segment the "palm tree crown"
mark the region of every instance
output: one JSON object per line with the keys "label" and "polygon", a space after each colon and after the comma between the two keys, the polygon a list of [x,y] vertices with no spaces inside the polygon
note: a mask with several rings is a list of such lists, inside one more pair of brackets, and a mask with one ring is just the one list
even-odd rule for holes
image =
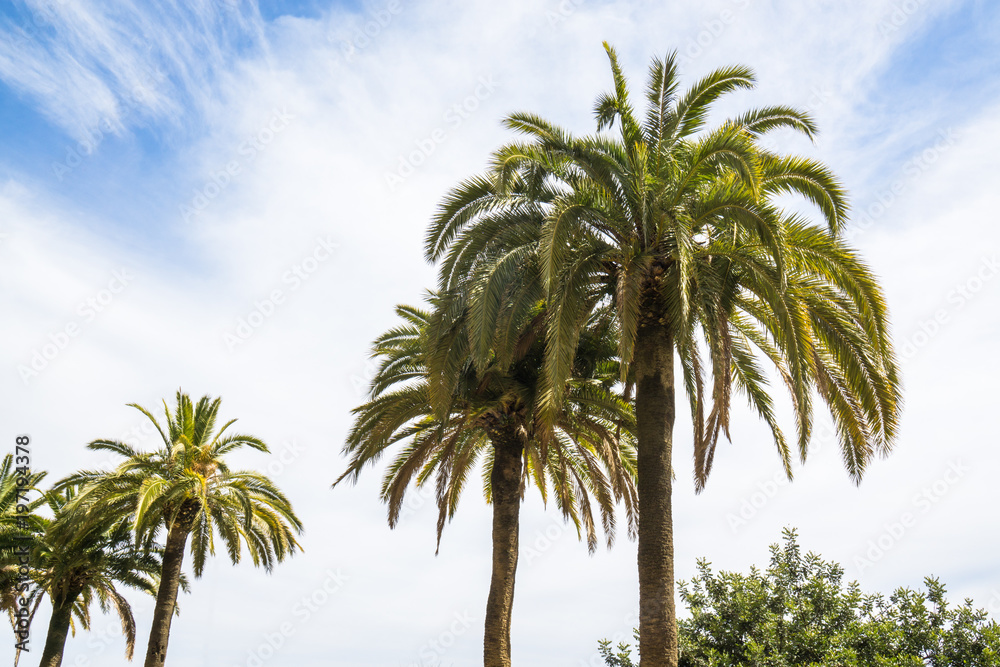
{"label": "palm tree crown", "polygon": [[[483,491],[488,502],[491,497],[492,441],[513,434],[523,443],[524,475],[522,486],[533,481],[546,501],[551,493],[564,516],[585,533],[590,551],[597,547],[597,531],[589,496],[594,495],[610,547],[614,537],[614,503],[622,500],[630,522],[634,521],[634,455],[631,444],[632,415],[629,406],[611,390],[617,367],[608,348],[606,332],[594,327],[588,332],[594,341],[587,359],[582,359],[577,370],[590,365],[590,377],[573,377],[566,395],[566,408],[557,417],[555,434],[549,447],[537,434],[534,418],[542,356],[540,318],[514,342],[519,349],[507,365],[495,358],[479,371],[467,355],[450,380],[438,380],[450,386],[448,404],[442,414],[431,399],[433,378],[428,367],[428,349],[446,349],[454,356],[468,350],[468,330],[451,324],[450,335],[432,339],[428,335],[442,314],[401,305],[395,310],[404,322],[376,339],[372,355],[380,359],[378,370],[371,383],[370,400],[354,410],[356,418],[343,451],[351,456],[348,468],[335,483],[357,478],[364,467],[377,462],[390,446],[402,444],[383,478],[382,498],[388,505],[390,526],[396,525],[410,481],[422,485],[435,478],[439,511],[438,541],[446,521],[452,518],[470,472],[484,462]],[[597,340],[603,335],[604,349]]]}
{"label": "palm tree crown", "polygon": [[130,403],[152,422],[162,438],[163,445],[155,452],[141,452],[124,442],[102,439],[91,441],[88,448],[113,452],[126,458],[113,472],[83,471],[66,479],[71,483],[86,484],[85,493],[78,502],[89,506],[98,503],[112,514],[132,517],[137,540],[179,522],[190,522],[194,574],[202,575],[207,556],[215,554],[215,534],[220,536],[233,563],[239,563],[244,543],[254,564],[269,569],[300,547],[294,536],[303,529],[288,500],[266,476],[250,471],[232,471],[226,463],[225,455],[245,446],[267,453],[268,447],[255,436],[225,433],[236,420],[232,419],[216,431],[216,420],[221,400],[203,396],[195,406],[188,396],[178,391],[175,412],[164,403],[165,429],[146,408]]}
{"label": "palm tree crown", "polygon": [[126,658],[131,659],[135,643],[136,628],[130,605],[117,588],[121,585],[155,596],[161,564],[162,546],[150,542],[136,546],[129,519],[110,520],[106,517],[81,517],[71,508],[77,489],[71,486],[59,492],[51,491],[46,494],[46,500],[55,518],[45,522],[45,529],[33,539],[32,561],[37,587],[34,593],[39,596],[47,594],[52,602],[53,610],[41,663],[42,667],[58,667],[61,663],[64,646],[74,618],[86,630],[90,625],[90,608],[95,599],[104,613],[114,609],[120,619],[126,642]]}

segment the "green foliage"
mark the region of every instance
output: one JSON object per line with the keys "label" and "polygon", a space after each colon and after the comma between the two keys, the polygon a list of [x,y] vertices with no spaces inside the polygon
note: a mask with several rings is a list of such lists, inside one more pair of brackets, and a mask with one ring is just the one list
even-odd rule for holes
{"label": "green foliage", "polygon": [[129,520],[138,543],[150,539],[190,511],[194,513],[190,530],[194,574],[201,577],[207,557],[216,553],[215,536],[219,535],[231,561],[238,564],[245,544],[253,563],[268,570],[301,548],[294,535],[301,532],[302,525],[287,498],[268,477],[252,471],[234,471],[226,464],[225,455],[244,446],[268,453],[266,444],[252,435],[227,433],[235,418],[217,428],[217,417],[221,399],[204,396],[196,404],[179,390],[173,412],[164,401],[165,428],[146,408],[131,404],[150,420],[162,438],[162,447],[152,452],[138,451],[125,442],[99,438],[88,445],[90,449],[111,452],[125,458],[113,471],[81,471],[60,482],[57,488],[80,486],[80,493],[74,500],[72,509],[90,517],[99,515],[93,509],[99,507],[104,515]]}
{"label": "green foliage", "polygon": [[[130,605],[120,592],[122,586],[155,595],[162,548],[151,541],[139,546],[134,543],[130,522],[109,520],[105,516],[84,517],[67,509],[77,492],[77,487],[68,486],[59,491],[44,491],[36,486],[46,475],[45,471],[26,475],[30,492],[39,496],[26,504],[28,513],[16,513],[16,476],[12,474],[9,454],[0,467],[0,567],[4,606],[13,619],[15,597],[24,596],[32,618],[46,595],[54,606],[70,605],[73,628],[89,629],[91,622],[90,610],[95,600],[105,614],[113,610],[118,615],[126,642],[126,657],[131,659],[135,641],[135,624]],[[28,590],[18,590],[19,551],[22,547],[28,549],[28,576],[32,582]],[[49,518],[36,511],[45,506],[53,517]]]}
{"label": "green foliage", "polygon": [[[524,486],[535,485],[546,502],[551,495],[566,520],[571,521],[592,552],[598,545],[598,527],[602,525],[610,547],[615,531],[615,502],[624,502],[630,536],[635,530],[634,451],[632,437],[634,419],[630,405],[612,389],[619,370],[614,361],[614,342],[607,318],[593,318],[586,329],[560,413],[547,440],[537,428],[536,416],[544,349],[541,306],[538,298],[530,310],[513,317],[499,333],[491,326],[484,359],[477,360],[469,351],[477,336],[473,313],[457,298],[434,296],[431,300],[434,309],[426,311],[405,305],[396,308],[402,322],[375,340],[372,356],[379,360],[378,370],[372,381],[369,400],[354,410],[355,420],[343,452],[351,457],[348,468],[333,486],[347,479],[352,481],[389,451],[396,450],[383,478],[382,499],[389,507],[389,526],[396,526],[409,485],[435,484],[438,509],[438,543],[447,520],[452,518],[471,472],[481,464],[484,496],[490,503],[494,440],[512,430],[523,440]],[[435,405],[433,385],[446,385],[444,406]],[[498,311],[511,311],[510,295],[501,296]],[[434,369],[434,356],[447,357]]]}
{"label": "green foliage", "polygon": [[[121,620],[128,659],[134,650],[136,628],[129,604],[119,591],[121,585],[157,595],[165,550],[154,541],[158,533],[177,525],[185,526],[184,541],[190,533],[195,576],[201,576],[207,556],[215,554],[215,537],[219,535],[232,562],[238,562],[245,544],[255,565],[268,569],[301,548],[294,536],[303,529],[289,501],[267,477],[254,472],[230,470],[225,456],[244,445],[267,453],[267,446],[256,437],[226,432],[235,420],[216,427],[220,400],[204,397],[195,403],[179,390],[173,412],[164,402],[165,421],[162,426],[148,410],[134,404],[153,424],[163,439],[160,449],[144,453],[121,441],[101,439],[90,442],[90,449],[111,451],[125,460],[113,471],[80,471],[64,479],[48,492],[37,488],[45,473],[29,473],[13,467],[10,455],[0,465],[0,608],[12,614],[17,595],[19,553],[26,547],[30,552],[28,574],[34,585],[27,597],[32,617],[45,596],[51,600],[54,610],[43,660],[59,660],[67,626],[89,629],[91,603],[98,602],[103,612],[115,611]],[[40,496],[18,508],[18,480]],[[187,580],[182,573],[170,586],[187,590]],[[51,519],[36,512],[45,505],[51,513]]]}
{"label": "green foliage", "polygon": [[[540,413],[546,424],[554,420],[589,313],[603,309],[614,319],[620,378],[627,383],[639,331],[656,323],[669,327],[694,425],[694,476],[698,491],[707,483],[719,437],[728,437],[733,397],[742,394],[769,427],[789,478],[793,449],[805,460],[812,427],[814,394],[828,407],[836,425],[845,465],[853,480],[859,482],[870,459],[889,452],[897,432],[901,390],[884,297],[873,273],[841,236],[849,212],[845,192],[829,168],[813,159],[770,152],[758,140],[766,133],[783,127],[813,137],[817,129],[807,113],[780,106],[755,109],[713,128],[705,127],[713,103],[729,92],[753,87],[754,74],[743,65],[716,70],[681,94],[675,53],[651,64],[645,119],[634,108],[615,51],[607,45],[615,89],[596,100],[597,134],[576,136],[530,113],[512,114],[504,124],[526,138],[495,150],[489,170],[451,190],[433,221],[425,239],[425,257],[441,263],[440,290],[464,289],[479,337],[472,337],[471,351],[485,350],[502,312],[499,295],[523,290],[546,300],[546,333]],[[791,395],[797,436],[792,443],[779,425],[764,364],[772,365]],[[780,197],[791,194],[813,204],[822,222],[817,224],[780,207]]]}
{"label": "green foliage", "polygon": [[[747,574],[728,572],[714,573],[706,560],[698,560],[698,575],[688,583],[679,583],[679,594],[691,615],[679,621],[680,667],[870,667],[968,667],[1000,664],[1000,627],[982,610],[975,610],[970,599],[959,605],[948,604],[945,586],[932,576],[924,579],[925,592],[901,587],[890,596],[862,593],[856,582],[844,583],[841,565],[823,560],[814,553],[802,554],[794,530],[785,529],[783,546],[772,545],[770,564],[763,572],[755,567]],[[600,652],[608,667],[634,667],[629,646],[621,643],[615,651],[607,640],[599,642]]]}
{"label": "green foliage", "polygon": [[48,595],[54,606],[71,604],[74,618],[84,630],[90,627],[90,608],[96,600],[103,612],[115,611],[119,617],[126,642],[126,657],[131,660],[136,638],[136,628],[130,605],[119,590],[122,585],[155,596],[161,564],[162,548],[150,540],[140,546],[135,543],[130,521],[100,515],[94,520],[79,515],[69,509],[77,490],[66,486],[62,492],[46,492],[46,500],[55,517],[32,540],[31,560],[36,583],[35,596]]}
{"label": "green foliage", "polygon": [[[604,659],[608,667],[639,667],[631,660],[632,647],[624,642],[620,642],[615,649],[612,648],[610,640],[601,640],[599,643],[599,652]],[[639,638],[638,630],[634,630],[634,636],[637,642]]]}

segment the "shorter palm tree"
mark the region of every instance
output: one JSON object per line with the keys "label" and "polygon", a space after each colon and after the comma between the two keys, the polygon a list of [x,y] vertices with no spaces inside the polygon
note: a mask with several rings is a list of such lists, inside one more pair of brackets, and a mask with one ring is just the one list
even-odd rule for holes
{"label": "shorter palm tree", "polygon": [[120,584],[155,596],[161,564],[162,547],[151,543],[135,545],[129,519],[110,521],[99,518],[82,517],[67,509],[76,493],[74,487],[67,487],[61,493],[49,492],[45,497],[56,518],[46,521],[45,529],[33,539],[31,560],[36,582],[35,596],[38,600],[47,593],[52,603],[52,614],[39,667],[59,667],[62,662],[64,647],[74,619],[86,630],[90,627],[90,607],[96,599],[104,613],[114,609],[121,621],[122,630],[126,640],[126,658],[131,660],[135,643],[135,622],[129,603],[117,589]]}
{"label": "shorter palm tree", "polygon": [[[419,486],[434,481],[438,506],[438,543],[446,520],[452,518],[471,472],[482,463],[484,495],[493,508],[493,556],[491,586],[487,603],[484,644],[485,665],[510,665],[510,631],[518,550],[519,510],[525,488],[533,480],[545,500],[551,492],[560,511],[586,536],[591,552],[598,544],[594,509],[599,510],[609,546],[613,542],[615,501],[624,501],[631,535],[635,532],[634,452],[631,445],[632,414],[627,402],[612,390],[619,373],[605,322],[595,322],[583,337],[593,344],[581,347],[576,374],[565,394],[565,404],[548,439],[543,437],[535,427],[535,398],[540,392],[540,366],[544,351],[544,315],[539,306],[521,322],[511,322],[510,356],[504,361],[497,354],[479,368],[470,360],[466,312],[447,325],[435,321],[455,303],[437,296],[435,313],[406,306],[396,307],[404,323],[377,339],[373,355],[381,359],[368,402],[354,410],[356,420],[343,451],[352,457],[347,470],[334,485],[349,477],[355,481],[363,468],[378,461],[389,448],[399,447],[383,478],[382,498],[389,506],[389,526],[397,523],[406,490],[413,480]],[[437,351],[454,358],[446,379],[435,378],[428,358]],[[448,406],[439,411],[432,398],[434,381],[447,384]],[[447,330],[440,338],[429,333]]]}
{"label": "shorter palm tree", "polygon": [[162,438],[162,447],[153,452],[142,452],[123,442],[103,439],[92,441],[87,447],[119,454],[126,459],[114,471],[83,471],[67,479],[66,483],[84,485],[75,503],[85,511],[99,506],[106,517],[129,518],[138,542],[153,538],[161,529],[166,532],[161,574],[144,667],[160,667],[164,664],[171,621],[175,609],[184,555],[190,538],[194,575],[201,577],[207,557],[215,553],[215,535],[219,534],[233,563],[240,562],[244,543],[254,564],[270,572],[274,565],[302,548],[295,538],[303,528],[288,499],[266,476],[250,471],[231,471],[224,456],[244,446],[268,453],[266,443],[250,435],[225,433],[236,420],[232,419],[216,430],[216,421],[221,399],[201,398],[196,405],[179,389],[174,412],[164,403],[165,429],[147,409],[130,403],[151,421]]}

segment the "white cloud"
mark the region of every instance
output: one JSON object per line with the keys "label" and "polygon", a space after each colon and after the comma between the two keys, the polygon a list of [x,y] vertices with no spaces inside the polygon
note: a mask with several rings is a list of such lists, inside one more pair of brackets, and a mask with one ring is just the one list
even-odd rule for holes
{"label": "white cloud", "polygon": [[94,143],[105,133],[120,134],[145,122],[169,122],[175,125],[209,110],[217,101],[216,92],[225,86],[232,70],[244,53],[264,53],[261,19],[254,3],[231,5],[206,1],[178,3],[166,1],[153,5],[122,0],[110,4],[88,0],[26,0],[27,18],[0,26],[0,77],[10,86],[36,100],[40,111],[77,141]]}

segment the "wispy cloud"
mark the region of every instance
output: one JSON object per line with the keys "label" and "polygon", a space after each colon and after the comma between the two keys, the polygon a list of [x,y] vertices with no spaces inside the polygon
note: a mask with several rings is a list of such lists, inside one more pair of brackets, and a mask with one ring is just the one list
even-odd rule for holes
{"label": "wispy cloud", "polygon": [[19,16],[7,15],[0,23],[0,79],[35,100],[41,112],[78,141],[89,141],[100,132],[120,133],[145,121],[176,123],[217,106],[217,89],[225,86],[241,56],[264,50],[264,26],[254,3],[229,4],[208,0],[143,2],[78,0],[25,0]]}

